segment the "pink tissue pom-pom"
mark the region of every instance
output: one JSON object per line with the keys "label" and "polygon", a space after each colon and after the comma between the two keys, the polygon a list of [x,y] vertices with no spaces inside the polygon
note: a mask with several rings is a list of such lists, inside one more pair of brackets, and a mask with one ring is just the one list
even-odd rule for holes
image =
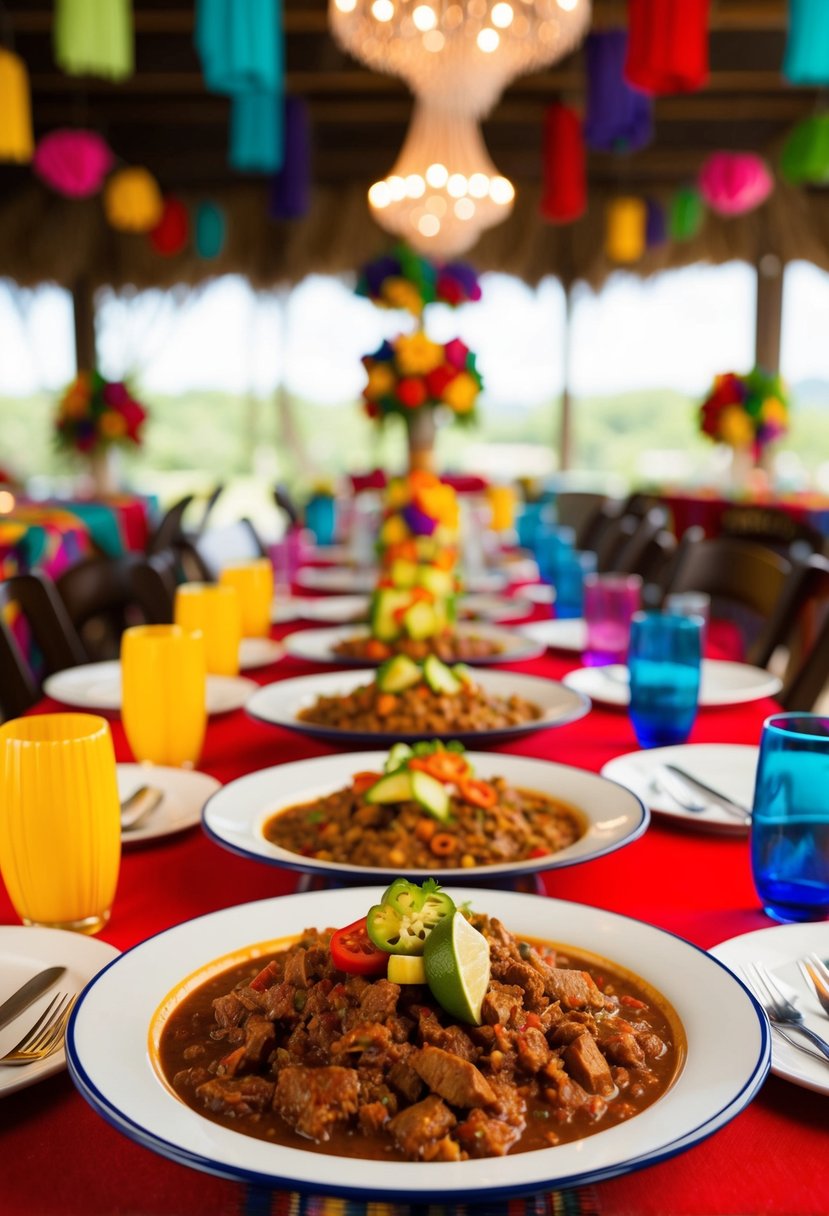
{"label": "pink tissue pom-pom", "polygon": [[718,152],[711,155],[702,166],[699,177],[699,189],[706,203],[717,213],[728,216],[742,214],[757,208],[766,200],[773,188],[773,178],[764,160],[753,153]]}
{"label": "pink tissue pom-pom", "polygon": [[98,193],[113,162],[113,155],[105,141],[96,132],[85,130],[59,129],[46,134],[38,143],[33,160],[33,168],[40,178],[56,192],[71,198],[83,198]]}

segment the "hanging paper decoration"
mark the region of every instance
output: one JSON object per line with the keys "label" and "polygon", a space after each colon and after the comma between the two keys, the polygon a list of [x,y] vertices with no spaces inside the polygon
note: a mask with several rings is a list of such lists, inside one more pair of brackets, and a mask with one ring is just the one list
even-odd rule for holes
{"label": "hanging paper decoration", "polygon": [[586,160],[580,120],[575,111],[559,103],[555,103],[547,108],[544,120],[543,147],[543,186],[540,210],[541,217],[553,223],[568,223],[576,220],[585,212],[587,201]]}
{"label": "hanging paper decoration", "polygon": [[196,211],[194,239],[197,255],[203,259],[210,260],[217,258],[221,253],[224,247],[226,235],[226,218],[224,210],[211,200],[200,203]]}
{"label": "hanging paper decoration", "polygon": [[187,208],[180,200],[171,195],[164,199],[162,212],[157,224],[149,231],[149,241],[156,252],[163,256],[171,257],[181,252],[186,246],[189,236],[190,223]]}
{"label": "hanging paper decoration", "polygon": [[704,220],[705,210],[699,191],[690,185],[678,189],[671,200],[668,221],[669,234],[672,240],[680,242],[692,239],[699,231]]}
{"label": "hanging paper decoration", "polygon": [[645,202],[640,198],[624,196],[612,200],[608,205],[606,213],[605,252],[609,260],[622,264],[629,264],[638,261],[644,252],[646,243],[647,209]]}
{"label": "hanging paper decoration", "polygon": [[134,68],[134,37],[132,11],[132,0],[55,0],[53,32],[55,62],[69,75],[92,75],[114,80],[122,80],[132,75]]}
{"label": "hanging paper decoration", "polygon": [[695,91],[704,85],[708,77],[708,30],[709,0],[629,0],[628,8],[629,22],[628,51],[625,73],[628,83],[648,94],[659,95]]}
{"label": "hanging paper decoration", "polygon": [[732,216],[748,212],[760,206],[773,190],[773,179],[763,159],[752,153],[736,153],[723,151],[711,155],[702,166],[699,177],[699,187],[705,202],[716,212],[725,216]]}
{"label": "hanging paper decoration", "polygon": [[644,147],[651,141],[653,132],[651,99],[643,93],[631,87],[624,77],[624,68],[627,51],[627,33],[623,30],[607,30],[591,34],[585,43],[587,79],[586,115],[584,123],[584,136],[587,146],[597,151],[625,153],[636,151]]}
{"label": "hanging paper decoration", "polygon": [[250,92],[237,94],[232,100],[231,117],[229,161],[232,168],[244,172],[273,173],[282,166],[284,154],[284,119],[282,97],[269,93]]}
{"label": "hanging paper decoration", "polygon": [[829,112],[814,115],[800,123],[792,130],[783,148],[780,159],[780,168],[784,177],[793,184],[824,184],[829,182]]}
{"label": "hanging paper decoration", "polygon": [[96,132],[89,130],[60,129],[50,132],[39,141],[33,158],[33,169],[42,181],[58,193],[71,198],[83,198],[91,196],[100,190],[113,162],[113,155],[107,144]]}
{"label": "hanging paper decoration", "polygon": [[124,231],[137,232],[147,232],[154,228],[161,218],[164,204],[158,184],[153,176],[143,167],[130,167],[118,171],[109,179],[104,194],[104,209],[108,221],[113,228]]}
{"label": "hanging paper decoration", "polygon": [[667,239],[667,222],[664,208],[659,200],[652,198],[646,198],[646,217],[645,242],[648,249],[656,248],[666,243]]}
{"label": "hanging paper decoration", "polygon": [[311,176],[311,142],[310,117],[307,102],[303,98],[287,96],[284,105],[284,157],[282,167],[272,180],[269,201],[269,213],[272,219],[291,220],[303,217],[310,210]]}
{"label": "hanging paper decoration", "polygon": [[33,141],[29,76],[25,64],[21,58],[12,52],[0,47],[0,161],[23,163],[30,162],[33,154]]}
{"label": "hanging paper decoration", "polygon": [[280,0],[196,0],[195,45],[201,61],[207,91],[233,96],[250,91],[280,93],[283,86],[283,43]]}
{"label": "hanging paper decoration", "polygon": [[829,84],[829,7],[824,0],[789,0],[789,26],[782,72],[792,84],[824,87]]}

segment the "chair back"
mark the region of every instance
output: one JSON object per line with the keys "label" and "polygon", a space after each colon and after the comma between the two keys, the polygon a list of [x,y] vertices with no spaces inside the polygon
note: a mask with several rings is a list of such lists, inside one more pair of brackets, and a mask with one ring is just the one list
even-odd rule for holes
{"label": "chair back", "polygon": [[183,527],[183,517],[195,497],[191,494],[184,497],[171,506],[163,517],[148,541],[145,552],[148,556],[168,550],[175,547],[177,543],[185,539]]}
{"label": "chair back", "polygon": [[[89,657],[51,580],[38,571],[14,576],[0,583],[0,712],[6,719],[21,715],[40,699],[42,678],[57,671],[87,662]],[[17,609],[25,623],[38,662],[28,663],[9,618],[12,609]]]}
{"label": "chair back", "polygon": [[127,554],[120,558],[90,557],[69,568],[56,581],[57,592],[91,660],[118,659],[122,633],[131,625],[147,623],[169,623],[172,619],[172,594],[168,570],[169,556],[160,554],[148,559],[136,554]]}
{"label": "chair back", "polygon": [[810,525],[794,518],[784,510],[771,506],[755,504],[733,504],[723,512],[719,528],[720,535],[760,543],[787,557],[791,555],[792,547],[798,545],[803,557],[810,553],[821,552],[824,538],[819,531]]}
{"label": "chair back", "polygon": [[642,516],[626,516],[622,518],[628,521],[625,530],[631,534],[618,551],[613,569],[621,573],[642,573],[641,568],[646,551],[659,534],[666,531],[667,511],[661,507],[652,507]]}
{"label": "chair back", "polygon": [[211,580],[217,580],[221,569],[226,565],[236,562],[256,559],[267,556],[267,552],[252,523],[245,518],[235,523],[218,528],[209,529],[195,541],[192,547],[196,554],[207,577]]}
{"label": "chair back", "polygon": [[815,708],[816,703],[829,688],[829,560],[819,555],[812,555],[797,568],[772,623],[771,653],[784,646],[788,656],[779,700],[787,710],[807,712]]}
{"label": "chair back", "polygon": [[556,494],[555,501],[556,519],[558,524],[573,528],[576,536],[576,548],[583,548],[583,536],[587,534],[590,525],[597,512],[609,501],[607,496],[601,493],[570,491],[561,491]]}

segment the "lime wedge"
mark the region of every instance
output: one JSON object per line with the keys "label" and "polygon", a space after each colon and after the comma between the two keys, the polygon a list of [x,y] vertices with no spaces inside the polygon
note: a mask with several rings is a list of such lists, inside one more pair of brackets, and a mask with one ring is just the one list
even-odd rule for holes
{"label": "lime wedge", "polygon": [[452,914],[439,922],[426,939],[423,956],[427,983],[433,995],[443,1009],[463,1022],[475,1025],[481,1024],[481,1005],[489,984],[490,976],[490,956],[489,945],[485,937],[470,925],[460,910],[456,909]]}
{"label": "lime wedge", "polygon": [[402,985],[413,984],[426,984],[426,978],[423,955],[407,955],[393,954],[389,956],[387,974],[388,980]]}

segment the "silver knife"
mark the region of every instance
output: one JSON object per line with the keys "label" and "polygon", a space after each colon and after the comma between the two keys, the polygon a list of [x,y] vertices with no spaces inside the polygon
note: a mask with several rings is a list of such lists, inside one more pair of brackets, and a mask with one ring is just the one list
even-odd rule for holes
{"label": "silver knife", "polygon": [[53,966],[41,972],[29,980],[0,1006],[0,1029],[8,1024],[45,992],[66,972],[65,966]]}
{"label": "silver knife", "polygon": [[721,792],[707,785],[703,781],[682,769],[670,763],[665,763],[663,767],[680,779],[714,799],[726,810],[747,821],[752,817],[750,809],[736,802]]}

